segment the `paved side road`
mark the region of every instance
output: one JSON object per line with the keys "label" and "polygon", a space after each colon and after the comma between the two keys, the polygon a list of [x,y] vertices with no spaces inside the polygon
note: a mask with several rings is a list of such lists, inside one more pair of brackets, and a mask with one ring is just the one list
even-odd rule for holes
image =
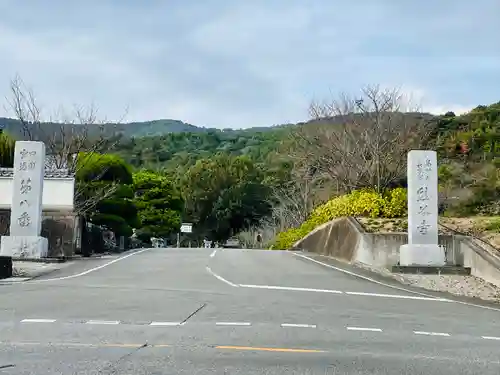
{"label": "paved side road", "polygon": [[301,374],[498,374],[500,370],[500,309],[452,301],[448,296],[416,290],[374,279],[365,274],[358,276],[344,266],[325,264],[304,254],[277,251],[192,249],[146,249],[140,252],[99,262],[93,267],[60,273],[26,283],[0,286],[0,374]]}

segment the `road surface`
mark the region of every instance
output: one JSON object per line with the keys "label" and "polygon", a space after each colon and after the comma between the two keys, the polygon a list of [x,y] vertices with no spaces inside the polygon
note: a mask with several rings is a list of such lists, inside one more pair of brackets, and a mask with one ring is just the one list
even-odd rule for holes
{"label": "road surface", "polygon": [[0,375],[106,374],[224,374],[228,375],[275,374],[327,375],[340,374],[482,374],[500,374],[500,310],[450,300],[437,294],[428,295],[354,274],[348,266],[331,265],[305,254],[291,252],[231,249],[169,249],[145,249],[120,257],[86,262],[80,261],[58,273],[26,283],[0,285]]}

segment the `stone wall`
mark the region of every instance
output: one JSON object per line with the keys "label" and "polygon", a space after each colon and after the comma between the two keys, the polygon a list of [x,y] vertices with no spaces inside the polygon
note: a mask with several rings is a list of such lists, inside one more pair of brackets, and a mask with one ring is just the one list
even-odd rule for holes
{"label": "stone wall", "polygon": [[75,237],[74,239],[75,216],[68,213],[44,213],[43,218],[41,236],[46,237],[49,243],[49,248],[48,257],[70,257],[74,255],[75,251]]}
{"label": "stone wall", "polygon": [[[42,236],[48,239],[49,246],[48,257],[69,257],[74,256],[79,237],[78,234],[78,222],[72,213],[64,212],[43,212],[41,236]],[[10,211],[6,210],[0,210],[0,235],[9,235],[10,217]]]}

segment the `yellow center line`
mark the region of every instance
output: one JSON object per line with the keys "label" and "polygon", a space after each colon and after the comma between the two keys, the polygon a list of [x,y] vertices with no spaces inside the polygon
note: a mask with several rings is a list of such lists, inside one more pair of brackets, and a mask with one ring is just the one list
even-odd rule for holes
{"label": "yellow center line", "polygon": [[[70,348],[71,347],[103,348],[140,348],[144,346],[144,344],[118,343],[93,343],[59,342],[49,342],[45,343],[37,342],[0,342],[0,345],[21,346],[44,346],[48,347],[53,346]],[[267,347],[230,346],[216,346],[215,349],[255,351],[280,352],[299,353],[324,353],[327,352],[323,350],[311,349],[277,348]],[[165,344],[150,344],[145,347],[156,348],[164,348],[171,347],[171,345]]]}
{"label": "yellow center line", "polygon": [[301,349],[283,348],[279,348],[257,347],[234,346],[233,346],[217,346],[214,348],[219,349],[238,350],[259,351],[280,352],[284,352],[307,353],[323,353],[326,352],[322,350],[306,349]]}

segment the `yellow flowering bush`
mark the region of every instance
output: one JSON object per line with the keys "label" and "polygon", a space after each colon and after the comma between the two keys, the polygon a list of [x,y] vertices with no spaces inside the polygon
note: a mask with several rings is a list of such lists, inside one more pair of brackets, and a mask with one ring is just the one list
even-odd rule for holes
{"label": "yellow flowering bush", "polygon": [[406,189],[400,188],[396,188],[382,195],[374,191],[366,190],[355,191],[332,199],[324,204],[319,206],[313,211],[308,219],[300,227],[287,230],[278,234],[272,247],[274,249],[288,249],[296,242],[304,237],[316,227],[336,218],[352,216],[361,216],[375,218],[381,217],[392,218],[405,216],[407,212],[407,193]]}
{"label": "yellow flowering bush", "polygon": [[393,218],[402,217],[407,215],[407,189],[397,188],[390,191],[385,195],[384,199],[383,214],[382,216],[386,218]]}

